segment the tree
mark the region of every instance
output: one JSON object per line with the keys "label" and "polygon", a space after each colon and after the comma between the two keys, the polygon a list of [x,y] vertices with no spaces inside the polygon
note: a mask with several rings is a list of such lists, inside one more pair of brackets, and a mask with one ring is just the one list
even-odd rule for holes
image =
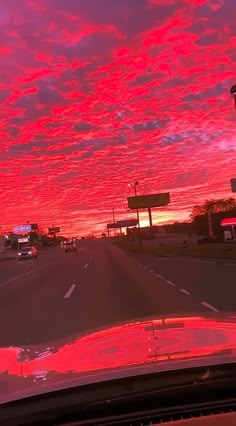
{"label": "tree", "polygon": [[196,217],[207,214],[210,212],[212,213],[229,211],[236,208],[236,203],[235,199],[231,197],[232,198],[220,199],[215,199],[207,200],[201,205],[195,205],[192,210],[190,217],[193,221]]}

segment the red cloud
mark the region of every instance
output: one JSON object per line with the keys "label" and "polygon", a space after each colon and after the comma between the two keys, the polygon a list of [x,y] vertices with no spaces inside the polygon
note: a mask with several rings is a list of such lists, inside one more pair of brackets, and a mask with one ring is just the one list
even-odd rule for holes
{"label": "red cloud", "polygon": [[[77,7],[75,2],[68,0],[66,9],[62,2],[32,1],[23,3],[20,10],[16,1],[4,3],[5,13],[2,34],[4,47],[0,52],[2,66],[0,90],[1,112],[0,130],[1,140],[0,202],[4,205],[1,222],[6,227],[22,223],[26,220],[24,211],[30,212],[31,220],[46,226],[57,223],[65,233],[72,226],[75,233],[87,233],[88,229],[101,233],[111,218],[111,208],[115,206],[117,219],[126,216],[127,196],[131,195],[126,183],[138,179],[140,193],[170,191],[172,203],[166,210],[154,213],[154,221],[173,221],[188,218],[192,205],[210,197],[230,196],[229,179],[234,176],[236,165],[235,114],[229,94],[229,87],[235,83],[235,59],[236,35],[233,10],[229,3],[218,1],[188,1],[140,0],[137,12],[133,0],[117,2],[109,0],[106,10],[98,11],[93,0],[81,1],[81,7]],[[141,212],[142,224],[146,223],[146,213]]]}

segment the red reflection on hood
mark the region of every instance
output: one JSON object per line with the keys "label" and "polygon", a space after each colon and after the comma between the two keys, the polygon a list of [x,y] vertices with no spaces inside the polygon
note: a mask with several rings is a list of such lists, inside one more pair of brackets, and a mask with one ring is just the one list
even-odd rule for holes
{"label": "red reflection on hood", "polygon": [[39,371],[63,373],[70,372],[82,373],[112,369],[149,363],[210,356],[220,354],[226,351],[236,351],[236,317],[230,317],[222,321],[215,319],[206,319],[202,317],[177,317],[175,318],[152,320],[127,324],[110,328],[86,335],[68,344],[62,346],[54,353],[50,353],[32,360],[23,362],[17,361],[19,348],[0,349],[0,362],[4,358],[5,362],[1,367],[2,372],[6,367],[7,373],[22,376],[36,375]]}

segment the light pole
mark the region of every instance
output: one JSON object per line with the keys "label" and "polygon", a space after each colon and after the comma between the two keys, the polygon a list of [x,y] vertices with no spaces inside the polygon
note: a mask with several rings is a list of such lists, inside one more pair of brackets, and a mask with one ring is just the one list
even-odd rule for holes
{"label": "light pole", "polygon": [[[137,197],[137,187],[139,183],[138,181],[135,181],[134,184],[130,183],[129,182],[128,186],[134,189],[135,197]],[[138,228],[140,228],[140,222],[139,215],[139,211],[137,208],[136,212],[137,210],[137,218],[138,224]]]}

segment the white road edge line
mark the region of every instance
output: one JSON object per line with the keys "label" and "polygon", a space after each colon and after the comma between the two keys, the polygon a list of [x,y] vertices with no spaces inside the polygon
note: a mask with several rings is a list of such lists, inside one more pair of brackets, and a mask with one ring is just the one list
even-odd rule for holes
{"label": "white road edge line", "polygon": [[188,295],[192,294],[188,291],[184,289],[180,289],[178,290],[184,294]]}
{"label": "white road edge line", "polygon": [[72,284],[68,291],[67,292],[64,297],[66,299],[70,297],[76,286],[76,284]]}
{"label": "white road edge line", "polygon": [[88,266],[88,264],[85,264],[84,267],[85,270]]}
{"label": "white road edge line", "polygon": [[201,302],[202,305],[207,308],[215,312],[218,312],[219,310],[215,308],[215,307],[210,304],[209,304],[206,302]]}
{"label": "white road edge line", "polygon": [[174,285],[176,284],[171,281],[167,280],[166,283],[170,284],[172,286],[176,286]]}

